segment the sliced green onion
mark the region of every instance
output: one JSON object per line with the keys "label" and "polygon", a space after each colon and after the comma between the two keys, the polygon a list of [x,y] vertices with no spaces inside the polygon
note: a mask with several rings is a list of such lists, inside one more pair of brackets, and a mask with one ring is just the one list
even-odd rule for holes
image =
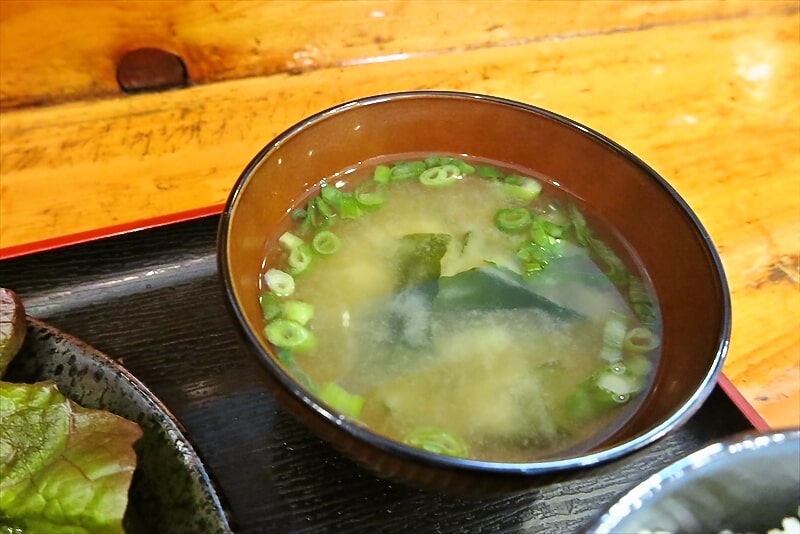
{"label": "sliced green onion", "polygon": [[643,377],[649,374],[653,366],[652,362],[643,354],[634,354],[625,359],[625,364],[628,372],[638,376]]}
{"label": "sliced green onion", "polygon": [[378,183],[383,184],[388,184],[390,180],[392,175],[391,168],[387,166],[383,165],[379,165],[375,167],[373,175],[373,180]]}
{"label": "sliced green onion", "polygon": [[463,457],[468,456],[468,448],[464,441],[457,436],[445,430],[434,427],[421,427],[414,430],[403,439],[405,443],[432,453],[450,456]]}
{"label": "sliced green onion", "polygon": [[532,241],[536,244],[545,249],[549,248],[553,243],[550,236],[547,234],[541,224],[533,224],[531,228],[530,236]]}
{"label": "sliced green onion", "polygon": [[296,235],[288,231],[282,234],[279,238],[279,242],[285,249],[290,251],[298,247],[304,243],[303,239]]}
{"label": "sliced green onion", "polygon": [[617,408],[619,403],[630,399],[630,394],[621,395],[613,393],[598,386],[597,382],[600,375],[608,373],[605,369],[595,373],[571,390],[565,400],[561,409],[564,422],[571,428],[576,429]]}
{"label": "sliced green onion", "polygon": [[419,175],[419,179],[422,184],[428,186],[441,186],[453,183],[461,177],[461,170],[456,165],[450,164],[446,164],[428,169],[424,171]]}
{"label": "sliced green onion", "polygon": [[353,195],[346,195],[341,198],[340,213],[342,218],[347,219],[352,219],[360,217],[363,213],[356,199]]}
{"label": "sliced green onion", "polygon": [[633,375],[621,374],[606,371],[598,374],[595,379],[597,386],[606,391],[618,396],[628,395],[640,391],[642,387],[642,382]]}
{"label": "sliced green onion", "polygon": [[427,168],[437,167],[442,165],[447,164],[452,162],[453,158],[444,157],[440,156],[433,155],[424,159],[424,162]]}
{"label": "sliced green onion", "polygon": [[542,189],[541,183],[533,178],[516,175],[506,177],[503,185],[503,189],[506,194],[514,198],[525,201],[529,201],[535,199],[540,193]]}
{"label": "sliced green onion", "polygon": [[419,177],[418,176],[427,168],[423,161],[415,161],[411,162],[400,162],[394,165],[391,169],[391,180],[396,181]]}
{"label": "sliced green onion", "polygon": [[612,310],[609,314],[604,327],[603,336],[603,346],[600,354],[603,359],[610,362],[615,362],[623,359],[622,352],[623,345],[627,329],[627,316],[618,312]]}
{"label": "sliced green onion", "polygon": [[291,220],[296,222],[298,221],[302,221],[306,219],[308,214],[305,208],[299,208],[292,211],[290,216]]}
{"label": "sliced green onion", "polygon": [[633,354],[643,354],[651,351],[658,347],[660,343],[658,336],[651,330],[645,327],[637,327],[628,331],[624,338],[623,349],[627,352]]}
{"label": "sliced green onion", "polygon": [[628,294],[632,309],[642,323],[648,327],[655,327],[657,320],[657,310],[645,287],[643,280],[637,276],[632,275],[628,277]]}
{"label": "sliced green onion", "polygon": [[386,200],[388,196],[388,189],[385,184],[374,181],[369,181],[358,186],[355,191],[354,195],[357,202],[366,207],[373,207],[382,205]]}
{"label": "sliced green onion", "polygon": [[487,179],[493,180],[502,179],[504,176],[503,172],[496,168],[495,167],[483,165],[484,166],[477,166],[475,169],[476,174],[482,178]]}
{"label": "sliced green onion", "polygon": [[317,206],[317,197],[312,197],[307,203],[306,208],[307,216],[304,221],[303,228],[304,231],[308,230],[312,230],[316,228],[322,222],[322,217],[319,213]]}
{"label": "sliced green onion", "polygon": [[316,386],[307,374],[296,366],[291,350],[285,349],[281,349],[277,351],[277,357],[280,363],[286,368],[288,372],[300,385],[313,394],[317,394],[318,390]]}
{"label": "sliced green onion", "polygon": [[277,351],[277,358],[280,363],[287,368],[294,367],[295,365],[294,359],[291,350],[282,349]]}
{"label": "sliced green onion", "polygon": [[337,252],[341,246],[341,239],[329,230],[322,230],[315,235],[312,241],[312,246],[317,253],[324,255],[331,255]]}
{"label": "sliced green onion", "polygon": [[301,211],[303,212],[303,218],[294,219],[299,223],[294,229],[296,233],[302,236],[307,234],[313,229],[312,218],[312,211],[308,203],[305,208],[301,210],[296,210],[294,213]]}
{"label": "sliced green onion", "polygon": [[315,338],[312,332],[304,326],[294,321],[280,318],[272,321],[267,324],[264,329],[264,334],[268,341],[277,347],[287,349],[291,349],[297,351],[306,351],[312,349],[315,345]]}
{"label": "sliced green onion", "polygon": [[574,204],[570,204],[569,211],[578,244],[589,248],[592,252],[606,267],[604,273],[612,283],[622,286],[629,283],[629,273],[623,261],[614,253],[612,249],[601,240],[594,238],[590,230],[587,225],[584,217]]}
{"label": "sliced green onion", "polygon": [[313,252],[311,247],[304,243],[290,250],[287,260],[288,266],[288,271],[292,276],[296,276],[306,271],[310,266],[313,260]]}
{"label": "sliced green onion", "polygon": [[542,270],[549,262],[552,258],[551,252],[536,243],[530,242],[526,242],[521,244],[517,251],[517,257],[521,260],[525,273],[529,275]]}
{"label": "sliced green onion", "polygon": [[335,208],[340,208],[341,200],[344,195],[344,193],[334,186],[326,183],[323,183],[320,189],[320,194],[323,200]]}
{"label": "sliced green onion", "polygon": [[282,311],[283,318],[297,323],[304,326],[310,321],[314,314],[314,308],[313,304],[297,300],[288,300],[283,302],[281,309]]}
{"label": "sliced green onion", "polygon": [[584,217],[574,204],[570,204],[568,208],[571,221],[575,230],[575,232],[578,244],[585,247],[589,245],[589,241],[593,238]]}
{"label": "sliced green onion", "polygon": [[550,203],[537,215],[537,219],[546,221],[560,228],[562,233],[566,231],[571,224],[571,220],[565,210],[561,209],[559,205],[555,203]]}
{"label": "sliced green onion", "polygon": [[463,175],[469,175],[475,173],[475,167],[460,159],[454,159],[456,160],[452,163],[457,166]]}
{"label": "sliced green onion", "polygon": [[264,274],[264,279],[269,289],[279,297],[284,297],[289,296],[294,293],[295,287],[294,278],[289,274],[276,268],[271,268]]}
{"label": "sliced green onion", "polygon": [[546,249],[552,250],[555,254],[558,243],[557,238],[548,232],[550,228],[547,222],[539,219],[535,219],[532,224],[530,233],[532,241]]}
{"label": "sliced green onion", "polygon": [[495,223],[498,229],[507,233],[516,233],[520,232],[529,226],[532,221],[532,217],[529,211],[525,208],[507,208],[498,210],[495,216]]}
{"label": "sliced green onion", "polygon": [[625,358],[625,365],[630,373],[643,377],[648,375],[653,368],[653,364],[648,357],[643,354],[634,354]]}
{"label": "sliced green onion", "polygon": [[466,162],[458,158],[446,156],[431,156],[423,160],[429,169],[435,167],[447,165],[453,165],[457,167],[463,175],[467,175],[475,173],[475,168]]}
{"label": "sliced green onion", "polygon": [[300,223],[295,229],[295,232],[301,235],[306,235],[315,229],[317,216],[316,209],[311,201],[306,204],[306,208],[302,210],[305,214]]}
{"label": "sliced green onion", "polygon": [[628,283],[628,272],[626,267],[622,260],[618,257],[608,245],[598,239],[593,238],[589,240],[589,246],[594,254],[606,265],[604,273],[613,284],[622,285]]}
{"label": "sliced green onion", "polygon": [[550,221],[544,218],[537,217],[535,221],[536,224],[539,225],[546,234],[554,238],[559,239],[563,237],[566,230],[566,226],[560,225]]}
{"label": "sliced green onion", "polygon": [[326,382],[321,388],[319,394],[320,399],[327,404],[346,417],[354,418],[358,418],[364,403],[364,397],[350,393],[334,382]]}
{"label": "sliced green onion", "polygon": [[332,219],[336,217],[336,210],[334,206],[321,197],[317,197],[314,199],[314,204],[322,219],[319,223],[322,224],[329,224]]}
{"label": "sliced green onion", "polygon": [[265,321],[270,321],[281,314],[281,307],[280,298],[275,294],[269,291],[265,291],[259,294],[259,301]]}
{"label": "sliced green onion", "polygon": [[543,269],[550,261],[559,257],[563,254],[563,246],[560,238],[553,235],[549,232],[558,233],[557,226],[544,220],[535,217],[530,225],[530,235],[531,241],[522,243],[517,250],[517,257],[521,260],[523,268],[526,274],[530,275]]}

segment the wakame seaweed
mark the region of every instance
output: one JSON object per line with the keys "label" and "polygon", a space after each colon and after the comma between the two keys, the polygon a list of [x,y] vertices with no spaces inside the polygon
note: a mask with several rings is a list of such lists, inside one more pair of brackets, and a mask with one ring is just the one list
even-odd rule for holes
{"label": "wakame seaweed", "polygon": [[562,306],[530,290],[521,276],[509,270],[494,266],[489,266],[462,272],[452,276],[440,278],[438,290],[434,303],[435,309],[441,312],[449,310],[492,310],[537,308],[559,319],[574,320],[584,318],[580,313]]}
{"label": "wakame seaweed", "polygon": [[408,234],[401,238],[396,254],[397,274],[397,287],[402,289],[411,286],[436,281],[441,276],[441,261],[446,252],[452,237],[448,234],[420,234]]}

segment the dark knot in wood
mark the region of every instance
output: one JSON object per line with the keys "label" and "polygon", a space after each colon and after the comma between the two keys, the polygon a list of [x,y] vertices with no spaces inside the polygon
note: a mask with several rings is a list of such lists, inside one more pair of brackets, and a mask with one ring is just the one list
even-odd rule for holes
{"label": "dark knot in wood", "polygon": [[157,48],[140,48],[125,53],[118,62],[116,71],[117,81],[121,90],[128,93],[158,91],[186,86],[190,83],[184,62],[179,56]]}

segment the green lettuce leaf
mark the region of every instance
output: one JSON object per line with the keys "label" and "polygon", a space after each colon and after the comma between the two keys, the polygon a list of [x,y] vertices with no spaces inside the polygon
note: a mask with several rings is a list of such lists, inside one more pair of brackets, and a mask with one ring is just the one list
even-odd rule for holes
{"label": "green lettuce leaf", "polygon": [[5,370],[21,347],[23,343],[26,333],[26,317],[24,307],[18,296],[11,290],[4,288],[0,288],[0,376],[1,378]]}
{"label": "green lettuce leaf", "polygon": [[143,435],[139,426],[109,412],[83,408],[61,395],[52,380],[33,384],[0,382],[0,509],[0,532],[34,532],[63,533],[124,532],[122,522],[128,499],[128,491],[135,468],[136,456],[132,445]]}

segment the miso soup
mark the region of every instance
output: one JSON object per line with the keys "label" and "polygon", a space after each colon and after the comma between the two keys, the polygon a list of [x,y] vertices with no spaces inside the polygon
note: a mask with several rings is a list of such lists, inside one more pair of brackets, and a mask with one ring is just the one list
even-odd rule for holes
{"label": "miso soup", "polygon": [[405,154],[361,164],[322,181],[318,190],[293,210],[280,234],[273,237],[263,266],[260,299],[265,321],[264,333],[285,369],[332,409],[386,437],[436,453],[494,461],[531,461],[587,450],[609,437],[627,421],[648,388],[659,353],[660,317],[653,291],[632,250],[579,201],[541,176],[480,159]]}

